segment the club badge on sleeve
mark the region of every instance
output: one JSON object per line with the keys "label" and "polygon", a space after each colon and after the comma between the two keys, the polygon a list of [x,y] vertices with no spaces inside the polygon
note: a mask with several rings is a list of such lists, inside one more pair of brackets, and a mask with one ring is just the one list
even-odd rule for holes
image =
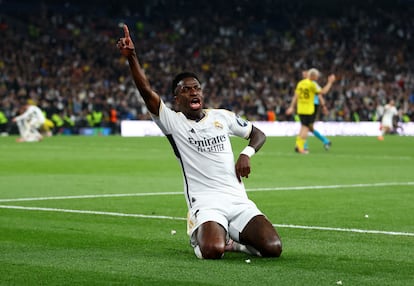
{"label": "club badge on sleeve", "polygon": [[238,124],[242,127],[246,127],[248,125],[247,121],[243,119],[239,116],[236,116],[236,120]]}

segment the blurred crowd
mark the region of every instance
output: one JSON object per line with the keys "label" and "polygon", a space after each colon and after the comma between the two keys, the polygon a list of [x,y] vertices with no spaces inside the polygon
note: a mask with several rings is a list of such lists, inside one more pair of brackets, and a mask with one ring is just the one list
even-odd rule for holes
{"label": "blurred crowd", "polygon": [[230,109],[250,120],[294,120],[294,117],[285,115],[297,83],[301,78],[303,70],[314,67],[323,72],[319,84],[323,87],[329,74],[336,73],[337,80],[326,98],[329,114],[320,116],[319,120],[334,121],[378,121],[377,108],[391,99],[395,100],[401,121],[414,121],[414,22],[412,1],[397,1],[380,6],[378,1],[347,2],[344,7],[322,0],[318,6],[312,1],[286,0],[240,1],[190,1],[180,0],[126,1],[119,3],[92,0],[87,3],[79,1],[55,2],[7,1],[0,2],[0,111],[8,120],[19,113],[19,101],[22,97],[39,106],[53,123],[55,134],[64,127],[76,130],[83,127],[111,127],[114,133],[118,133],[120,120],[149,120],[149,115],[130,76],[128,64],[116,48],[116,41],[123,36],[122,23],[128,24],[141,62],[153,86],[166,102],[173,105],[170,83],[176,73],[187,70],[197,73],[202,81],[207,107]]}

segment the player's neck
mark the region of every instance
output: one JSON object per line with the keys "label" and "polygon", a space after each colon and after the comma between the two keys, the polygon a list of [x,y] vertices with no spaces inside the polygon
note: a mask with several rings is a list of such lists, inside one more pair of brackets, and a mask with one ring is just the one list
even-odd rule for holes
{"label": "player's neck", "polygon": [[189,113],[185,114],[186,118],[190,120],[192,120],[198,122],[204,118],[205,116],[206,115],[204,110],[199,111],[201,112],[195,113]]}

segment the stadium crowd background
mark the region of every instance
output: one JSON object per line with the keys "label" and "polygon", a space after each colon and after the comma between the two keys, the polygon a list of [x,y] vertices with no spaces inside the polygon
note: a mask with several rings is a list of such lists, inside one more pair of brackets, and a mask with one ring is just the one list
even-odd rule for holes
{"label": "stadium crowd background", "polygon": [[132,81],[127,63],[116,48],[116,41],[123,36],[122,23],[128,24],[142,64],[154,88],[172,105],[173,100],[170,85],[173,75],[184,70],[190,70],[199,74],[204,86],[207,106],[231,109],[250,120],[295,120],[284,113],[294,93],[294,88],[304,69],[315,67],[323,72],[320,83],[324,86],[328,73],[335,73],[338,79],[326,98],[330,113],[320,120],[339,121],[377,121],[376,108],[394,97],[401,114],[400,121],[414,121],[414,1],[406,0],[382,1],[339,1],[275,0],[247,1],[225,0],[196,1],[176,0],[114,1],[13,1],[1,0],[0,5],[0,109],[9,120],[19,112],[19,98],[28,98],[44,110],[48,118],[54,120],[57,127],[67,126],[74,129],[89,126],[109,126],[118,131],[120,120],[146,120],[150,117]]}

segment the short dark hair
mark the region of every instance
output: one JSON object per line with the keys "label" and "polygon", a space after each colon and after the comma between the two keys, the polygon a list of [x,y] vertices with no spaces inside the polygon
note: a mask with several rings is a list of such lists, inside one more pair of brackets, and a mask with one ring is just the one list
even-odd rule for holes
{"label": "short dark hair", "polygon": [[198,77],[195,73],[186,71],[187,72],[182,72],[176,75],[172,82],[172,87],[171,85],[172,91],[172,92],[175,96],[175,90],[179,82],[185,78],[190,78],[188,77],[195,78],[199,83],[200,81]]}
{"label": "short dark hair", "polygon": [[30,97],[26,96],[22,95],[24,96],[18,96],[18,100],[19,104],[24,105],[28,104],[28,100],[29,98]]}

